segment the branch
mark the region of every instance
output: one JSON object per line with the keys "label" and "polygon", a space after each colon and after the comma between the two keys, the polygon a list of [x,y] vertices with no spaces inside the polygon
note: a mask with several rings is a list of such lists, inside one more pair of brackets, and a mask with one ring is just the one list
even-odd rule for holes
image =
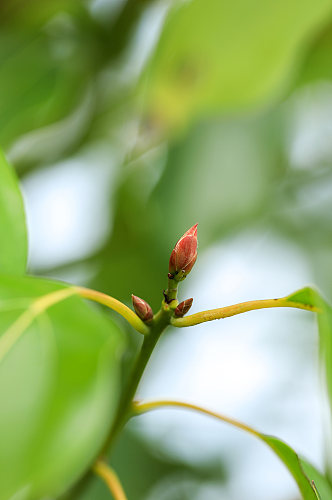
{"label": "branch", "polygon": [[105,482],[115,500],[127,500],[126,496],[123,489],[118,477],[113,469],[108,466],[104,461],[98,460],[93,467],[94,472]]}
{"label": "branch", "polygon": [[175,407],[188,409],[196,411],[218,419],[225,422],[230,424],[251,434],[257,437],[261,437],[260,436],[259,432],[240,422],[231,418],[193,404],[179,401],[167,400],[158,400],[160,401],[142,402],[133,402],[133,410],[135,415],[139,415],[147,412],[165,407]]}
{"label": "branch", "polygon": [[289,300],[289,297],[284,297],[282,298],[250,301],[215,309],[204,311],[181,318],[172,318],[171,323],[173,326],[180,327],[184,327],[193,326],[201,323],[233,316],[239,314],[246,312],[265,308],[284,307],[296,308],[316,312],[322,312],[319,308],[313,305]]}
{"label": "branch", "polygon": [[120,314],[123,317],[140,333],[144,335],[148,334],[150,330],[148,326],[138,317],[134,311],[118,300],[108,295],[101,292],[86,288],[82,287],[74,287],[74,289],[77,293],[77,294],[83,298],[91,300],[106,306]]}

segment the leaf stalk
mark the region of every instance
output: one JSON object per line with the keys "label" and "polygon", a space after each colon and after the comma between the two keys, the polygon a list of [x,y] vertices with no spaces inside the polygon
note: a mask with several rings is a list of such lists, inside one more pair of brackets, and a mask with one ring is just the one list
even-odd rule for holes
{"label": "leaf stalk", "polygon": [[93,467],[94,472],[104,481],[111,493],[115,500],[127,500],[127,497],[125,493],[118,477],[114,470],[105,462],[101,460],[97,460]]}
{"label": "leaf stalk", "polygon": [[149,333],[150,329],[137,315],[137,314],[124,304],[120,301],[104,293],[94,290],[82,287],[74,287],[74,288],[78,295],[85,299],[91,300],[108,307],[118,313],[141,334],[146,335]]}
{"label": "leaf stalk", "polygon": [[257,300],[239,303],[237,304],[220,308],[204,311],[180,318],[172,318],[171,322],[172,326],[179,327],[188,327],[197,325],[201,323],[229,317],[239,314],[260,309],[281,307],[296,308],[316,312],[320,312],[319,308],[310,304],[306,304],[298,302],[290,301],[287,296],[283,298],[259,300]]}

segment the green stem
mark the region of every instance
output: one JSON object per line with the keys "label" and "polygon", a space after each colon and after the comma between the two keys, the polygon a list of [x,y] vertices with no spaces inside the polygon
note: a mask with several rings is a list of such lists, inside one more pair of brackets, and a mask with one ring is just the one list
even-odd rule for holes
{"label": "green stem", "polygon": [[282,298],[250,301],[215,309],[204,311],[180,318],[173,318],[171,321],[172,326],[179,327],[195,326],[201,323],[229,317],[251,311],[266,308],[274,308],[279,307],[296,308],[316,312],[320,312],[320,309],[311,304],[306,304],[292,301],[287,297]]}
{"label": "green stem", "polygon": [[136,402],[133,403],[133,411],[134,415],[140,415],[150,411],[155,410],[166,407],[181,408],[192,410],[196,411],[215,418],[230,424],[255,436],[260,437],[259,432],[243,423],[231,418],[204,408],[197,405],[180,401],[170,400],[156,400],[158,401]]}
{"label": "green stem", "polygon": [[137,314],[124,304],[118,300],[110,296],[98,291],[82,287],[75,286],[71,289],[83,298],[94,301],[98,303],[106,306],[115,311],[121,315],[141,334],[146,335],[149,333],[149,328],[137,315]]}
{"label": "green stem", "polygon": [[179,281],[178,282],[175,278],[171,279],[169,277],[168,282],[168,287],[165,293],[168,303],[174,300],[177,300],[177,296]]}
{"label": "green stem", "polygon": [[[113,442],[116,437],[133,413],[133,408],[132,403],[144,371],[154,349],[162,333],[169,324],[178,327],[192,326],[204,322],[231,316],[252,310],[273,307],[292,307],[319,312],[318,308],[310,304],[306,304],[292,301],[292,296],[276,299],[271,299],[246,302],[208,311],[204,311],[182,318],[174,318],[174,309],[177,303],[177,292],[179,281],[175,279],[169,279],[168,284],[168,288],[165,293],[165,299],[160,310],[154,317],[149,327],[142,323],[147,330],[144,329],[145,336],[142,345],[127,386],[123,392],[120,400],[119,407],[114,423],[105,442],[103,453],[105,453]],[[119,307],[116,300],[108,297],[106,297],[101,293],[79,288],[80,294],[86,298],[90,298],[106,304],[113,308]],[[130,323],[131,316],[128,312],[134,313],[122,304],[120,314],[123,314]],[[140,329],[143,334],[142,328]]]}
{"label": "green stem", "polygon": [[156,345],[163,331],[170,323],[170,313],[168,309],[161,308],[159,312],[155,316],[151,325],[149,334],[145,335],[140,351],[135,364],[127,387],[124,391],[120,402],[118,412],[113,426],[106,440],[104,448],[105,453],[132,414],[132,402],[147,364]]}

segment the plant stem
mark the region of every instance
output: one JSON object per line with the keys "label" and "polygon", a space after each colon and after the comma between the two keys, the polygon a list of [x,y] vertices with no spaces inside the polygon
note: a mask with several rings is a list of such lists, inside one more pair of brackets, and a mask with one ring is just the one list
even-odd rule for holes
{"label": "plant stem", "polygon": [[167,301],[168,303],[172,301],[177,299],[177,294],[179,282],[174,278],[170,279],[169,277],[168,282],[168,287],[166,291],[165,292],[166,298],[167,296]]}
{"label": "plant stem", "polygon": [[106,440],[104,448],[105,453],[119,432],[131,416],[132,408],[132,402],[141,379],[147,364],[156,345],[163,331],[170,323],[170,314],[168,309],[161,308],[159,312],[156,314],[150,327],[149,335],[145,335],[138,357],[135,364],[127,387],[124,391],[120,402],[118,412],[113,426]]}
{"label": "plant stem", "polygon": [[186,409],[193,410],[218,419],[226,423],[228,423],[257,437],[261,437],[260,436],[259,432],[250,427],[243,423],[231,418],[204,408],[193,404],[180,401],[166,400],[160,400],[156,401],[140,402],[135,402],[133,406],[133,411],[135,415],[139,415],[153,410],[161,409],[166,407],[181,408]]}
{"label": "plant stem", "polygon": [[138,317],[134,311],[118,300],[108,295],[98,291],[82,287],[74,287],[74,289],[78,295],[79,295],[83,298],[91,300],[97,302],[110,308],[115,311],[121,315],[140,333],[144,335],[148,334],[150,330],[148,326]]}
{"label": "plant stem", "polygon": [[215,309],[204,311],[181,318],[173,318],[171,321],[172,326],[183,327],[193,326],[201,323],[233,316],[239,314],[246,312],[265,308],[286,307],[302,309],[315,312],[320,312],[320,309],[312,305],[288,300],[288,297],[282,298],[250,301]]}
{"label": "plant stem", "polygon": [[108,466],[105,462],[101,460],[97,460],[93,467],[94,472],[105,482],[115,500],[127,500],[125,493],[118,477],[113,469]]}
{"label": "plant stem", "polygon": [[[102,453],[106,453],[116,437],[133,413],[132,401],[135,396],[138,386],[151,355],[164,329],[170,324],[177,327],[181,327],[192,326],[204,322],[231,316],[252,310],[275,307],[289,307],[303,309],[318,312],[318,308],[312,305],[293,301],[288,297],[277,299],[272,299],[252,301],[237,304],[213,310],[205,311],[181,318],[174,318],[174,300],[177,304],[177,294],[178,282],[174,279],[169,279],[167,291],[165,293],[166,297],[159,312],[155,315],[149,327],[142,322],[142,323],[148,330],[144,337],[142,345],[127,386],[123,392],[120,401],[117,414],[115,418],[114,423],[105,441]],[[109,302],[111,301],[120,302],[112,298],[91,290],[79,289],[82,296],[103,303],[101,299]],[[121,303],[121,309],[126,308],[134,315],[137,320],[141,321],[133,312],[123,304]],[[180,402],[178,406],[184,405]]]}

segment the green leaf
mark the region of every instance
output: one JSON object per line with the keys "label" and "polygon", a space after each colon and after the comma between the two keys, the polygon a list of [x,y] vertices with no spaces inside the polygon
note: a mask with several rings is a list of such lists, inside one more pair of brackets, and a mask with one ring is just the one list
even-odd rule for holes
{"label": "green leaf", "polygon": [[323,500],[328,500],[332,498],[332,488],[326,477],[304,458],[298,456],[294,450],[288,445],[279,439],[261,433],[257,433],[257,436],[265,442],[278,456],[288,469],[294,478],[300,490],[304,500],[316,499]]}
{"label": "green leaf", "polygon": [[147,108],[156,122],[165,126],[179,126],[202,115],[223,111],[227,112],[259,105],[277,97],[289,81],[299,60],[300,53],[330,14],[332,9],[329,0],[320,0],[316,2],[297,0],[290,3],[284,0],[278,2],[258,0],[248,2],[244,0],[235,0],[231,3],[224,0],[192,0],[175,4],[168,17],[148,72],[147,85],[143,87],[148,99]]}
{"label": "green leaf", "polygon": [[321,361],[325,375],[325,380],[330,406],[330,420],[332,417],[332,309],[329,304],[325,301],[317,291],[309,287],[306,287],[290,295],[287,300],[309,305],[319,310],[318,317],[319,336],[320,356]]}
{"label": "green leaf", "polygon": [[331,407],[332,409],[332,309],[329,304],[325,301],[317,291],[310,287],[306,287],[288,296],[287,300],[304,304],[309,305],[319,310],[318,316],[319,335],[320,351],[321,361],[324,366],[327,388]]}
{"label": "green leaf", "polygon": [[[304,465],[305,461],[297,455],[295,451],[292,448],[282,441],[274,437],[259,433],[257,435],[275,452],[288,469],[295,480],[299,488],[304,500],[318,499],[327,500],[332,497],[332,490],[327,481],[311,464],[305,473]],[[324,490],[329,492],[329,496],[319,496],[316,487],[312,484],[313,474],[312,474],[314,470],[315,479],[318,475],[323,478],[326,487]]]}
{"label": "green leaf", "polygon": [[27,260],[27,235],[23,202],[17,179],[14,172],[7,162],[0,150],[0,237],[1,241],[0,252],[0,272],[8,274],[22,274],[25,272]]}
{"label": "green leaf", "polygon": [[332,79],[332,68],[330,62],[330,56],[332,49],[332,35],[331,24],[325,27],[320,36],[315,39],[306,56],[303,62],[302,67],[297,79],[294,83],[294,88],[316,83],[316,82],[329,81]]}
{"label": "green leaf", "polygon": [[297,291],[289,295],[287,298],[288,301],[298,303],[315,307],[319,307],[320,303],[320,301],[318,293],[313,289],[309,287],[304,287],[304,288]]}
{"label": "green leaf", "polygon": [[119,366],[122,349],[122,342],[117,326],[76,295],[74,289],[59,283],[31,278],[0,276],[0,399],[1,403],[0,420],[0,499],[7,500],[17,497],[26,500],[57,497],[69,488],[91,465],[99,451],[110,428],[117,405],[119,389]]}
{"label": "green leaf", "polygon": [[[320,345],[320,356],[325,374],[325,380],[330,406],[330,424],[332,420],[332,309],[327,302],[318,296],[317,301],[322,311],[318,316],[319,335]],[[331,454],[330,447],[327,448],[329,454],[328,463],[330,467]]]}
{"label": "green leaf", "polygon": [[323,299],[319,298],[320,299],[319,303],[322,310],[322,313],[318,315],[318,320],[320,340],[320,351],[321,359],[325,366],[326,378],[327,385],[331,408],[332,406],[332,309]]}
{"label": "green leaf", "polygon": [[302,466],[305,472],[311,479],[314,483],[317,489],[318,494],[318,498],[322,500],[332,498],[332,488],[326,477],[324,476],[316,469],[309,463],[302,459]]}

